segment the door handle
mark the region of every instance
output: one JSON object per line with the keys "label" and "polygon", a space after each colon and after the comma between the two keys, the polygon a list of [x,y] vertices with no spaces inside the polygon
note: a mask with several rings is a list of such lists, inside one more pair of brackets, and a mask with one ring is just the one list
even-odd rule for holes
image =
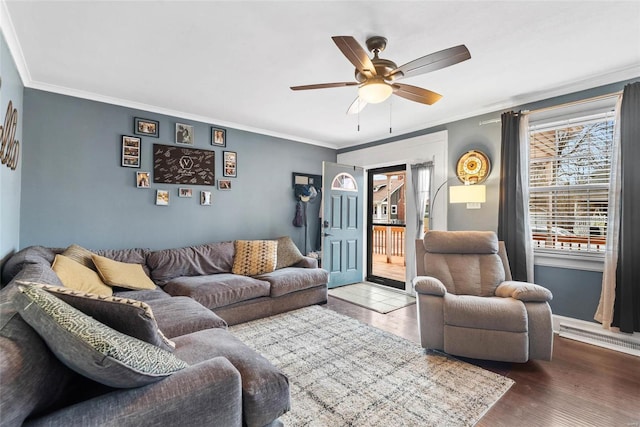
{"label": "door handle", "polygon": [[323,232],[322,234],[324,238],[325,237],[332,236],[332,234]]}

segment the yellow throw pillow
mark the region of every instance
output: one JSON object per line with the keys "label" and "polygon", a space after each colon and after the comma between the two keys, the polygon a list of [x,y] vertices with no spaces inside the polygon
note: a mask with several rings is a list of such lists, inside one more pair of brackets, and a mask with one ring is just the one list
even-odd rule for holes
{"label": "yellow throw pillow", "polygon": [[277,263],[277,249],[278,241],[260,240],[249,241],[243,240],[237,240],[234,242],[235,248],[235,254],[232,272],[239,275],[251,276],[268,273],[274,271]]}
{"label": "yellow throw pillow", "polygon": [[77,290],[105,296],[111,296],[113,292],[112,288],[104,283],[96,272],[73,260],[63,255],[56,255],[53,263],[52,268],[66,287]]}
{"label": "yellow throw pillow", "polygon": [[140,264],[125,263],[113,260],[108,258],[93,254],[92,259],[97,269],[99,274],[103,281],[111,286],[115,286],[135,290],[152,290],[156,288],[155,284],[146,274]]}

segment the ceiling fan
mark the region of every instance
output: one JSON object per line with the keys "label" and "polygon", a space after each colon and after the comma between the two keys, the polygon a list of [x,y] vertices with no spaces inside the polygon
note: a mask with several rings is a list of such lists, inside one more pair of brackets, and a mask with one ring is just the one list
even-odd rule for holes
{"label": "ceiling fan", "polygon": [[387,39],[380,36],[374,36],[367,39],[366,44],[368,50],[374,54],[373,58],[369,58],[368,54],[352,36],[332,36],[333,40],[348,60],[356,67],[355,74],[356,82],[341,82],[316,84],[290,87],[293,91],[352,86],[359,86],[358,96],[348,109],[347,114],[354,114],[359,112],[369,103],[379,103],[384,101],[392,94],[420,103],[431,105],[441,99],[441,95],[423,88],[395,82],[400,79],[426,73],[450,66],[469,59],[471,55],[465,45],[460,45],[433,53],[411,61],[399,67],[392,61],[377,56],[386,48]]}

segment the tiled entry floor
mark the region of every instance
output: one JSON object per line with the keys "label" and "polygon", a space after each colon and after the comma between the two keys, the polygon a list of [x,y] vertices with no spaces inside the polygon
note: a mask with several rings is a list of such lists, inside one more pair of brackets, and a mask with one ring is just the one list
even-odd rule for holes
{"label": "tiled entry floor", "polygon": [[415,303],[415,298],[406,294],[402,291],[380,285],[366,282],[360,283],[329,289],[328,293],[332,296],[381,313],[387,313],[406,306]]}

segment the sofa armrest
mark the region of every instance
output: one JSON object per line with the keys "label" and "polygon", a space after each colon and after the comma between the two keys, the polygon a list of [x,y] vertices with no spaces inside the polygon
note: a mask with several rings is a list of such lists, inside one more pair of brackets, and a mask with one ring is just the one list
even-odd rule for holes
{"label": "sofa armrest", "polygon": [[505,281],[498,286],[495,291],[495,295],[499,297],[509,297],[523,301],[530,302],[547,302],[552,300],[553,296],[549,290],[541,286],[532,283],[516,281]]}
{"label": "sofa armrest", "polygon": [[130,389],[121,389],[62,409],[37,419],[31,420],[24,425],[49,425],[82,426],[92,425],[109,426],[172,425],[178,425],[186,422],[190,425],[209,425],[242,426],[242,393],[240,372],[224,357],[216,357],[191,366],[175,373],[163,380],[146,386]]}
{"label": "sofa armrest", "polygon": [[318,260],[315,258],[310,257],[306,256],[303,256],[303,259],[297,263],[293,265],[293,267],[304,268],[318,268]]}
{"label": "sofa armrest", "polygon": [[418,276],[413,279],[413,285],[416,292],[422,294],[427,294],[437,296],[444,296],[447,292],[446,288],[442,282],[438,279],[434,277],[426,276]]}

